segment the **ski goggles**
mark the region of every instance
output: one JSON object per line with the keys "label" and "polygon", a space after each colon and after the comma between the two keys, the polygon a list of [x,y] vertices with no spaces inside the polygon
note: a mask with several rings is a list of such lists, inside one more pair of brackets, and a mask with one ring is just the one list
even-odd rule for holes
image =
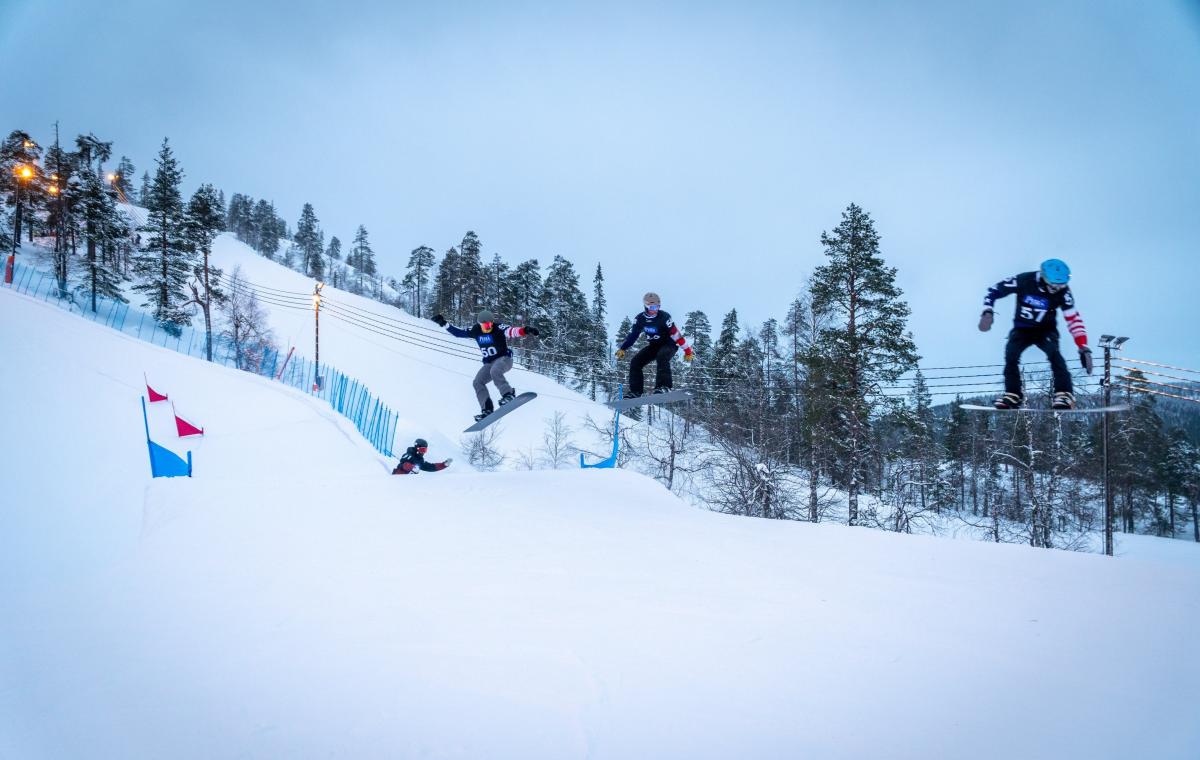
{"label": "ski goggles", "polygon": [[418,453],[422,454],[422,455],[426,453],[428,449],[428,447],[417,447],[417,449]]}
{"label": "ski goggles", "polygon": [[657,311],[661,308],[661,304],[644,304],[645,311]]}
{"label": "ski goggles", "polygon": [[493,329],[494,323],[490,322],[480,322],[481,329],[485,332],[489,332]]}

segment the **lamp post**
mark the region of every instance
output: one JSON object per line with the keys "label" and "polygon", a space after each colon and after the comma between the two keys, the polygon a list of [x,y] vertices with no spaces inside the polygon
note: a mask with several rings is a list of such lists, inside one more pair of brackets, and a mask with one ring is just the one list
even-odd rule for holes
{"label": "lamp post", "polygon": [[319,353],[319,318],[321,297],[321,293],[324,283],[317,283],[314,288],[313,298],[314,310],[315,342],[314,365],[314,377],[313,390],[315,393],[320,391],[322,387],[322,379],[320,374]]}

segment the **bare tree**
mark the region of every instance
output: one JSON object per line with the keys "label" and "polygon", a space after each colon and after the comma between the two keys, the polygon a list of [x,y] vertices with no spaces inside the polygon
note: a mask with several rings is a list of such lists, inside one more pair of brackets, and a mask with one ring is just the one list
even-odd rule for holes
{"label": "bare tree", "polygon": [[268,314],[259,304],[254,290],[242,279],[240,267],[236,267],[230,277],[229,297],[220,305],[226,319],[226,325],[221,335],[228,340],[234,352],[235,363],[238,368],[251,371],[258,371],[265,353],[275,348],[274,336],[269,327]]}
{"label": "bare tree", "polygon": [[500,451],[497,445],[501,432],[500,425],[493,425],[486,428],[478,434],[463,436],[460,440],[460,448],[466,453],[468,461],[478,470],[487,471],[493,471],[499,468],[504,462],[506,458]]}
{"label": "bare tree", "polygon": [[564,465],[568,464],[572,456],[578,450],[571,438],[572,429],[567,425],[565,413],[555,412],[553,418],[545,418],[546,426],[543,436],[543,444],[541,448],[543,461],[553,469],[558,469]]}

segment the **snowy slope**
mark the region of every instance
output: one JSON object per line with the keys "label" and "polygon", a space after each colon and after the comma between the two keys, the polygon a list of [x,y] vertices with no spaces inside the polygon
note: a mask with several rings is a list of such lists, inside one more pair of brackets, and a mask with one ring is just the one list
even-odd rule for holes
{"label": "snowy slope", "polygon": [[[271,382],[156,349],[0,288],[0,347],[9,380],[0,475],[5,488],[0,533],[0,757],[704,758],[749,757],[1192,758],[1200,741],[1200,727],[1188,717],[1200,700],[1200,660],[1181,652],[1200,624],[1200,553],[1158,561],[1143,547],[1120,559],[819,525],[738,518],[693,509],[650,480],[624,471],[448,472],[401,479],[388,476],[378,455],[323,403]],[[143,369],[211,432],[196,444],[196,478],[150,482],[137,400]],[[155,437],[179,451],[162,408],[155,408]]]}
{"label": "snowy slope", "polygon": [[[402,311],[361,296],[327,286],[323,294],[328,301],[368,312],[384,320],[398,320],[404,327],[405,343],[363,328],[364,322],[349,323],[329,314],[321,320],[321,360],[367,382],[372,391],[401,415],[396,441],[398,447],[418,436],[429,439],[437,452],[458,447],[464,429],[479,410],[470,382],[481,365],[473,340],[457,340],[428,320],[418,320]],[[566,415],[566,423],[576,432],[572,438],[587,450],[603,451],[606,447],[584,431],[584,418],[590,414],[597,420],[610,421],[612,411],[535,373],[517,369],[507,376],[518,392],[533,391],[539,394],[537,402],[509,416],[500,425],[503,432],[496,445],[512,457],[539,448],[547,422],[557,411]],[[264,301],[280,291],[311,295],[315,280],[262,257],[232,235],[226,232],[216,240],[211,262],[229,275],[239,265],[245,280],[263,288]],[[281,345],[295,345],[298,352],[311,358],[314,353],[312,308],[292,309],[268,303],[264,304]],[[489,386],[495,400],[499,394]],[[413,343],[428,343],[428,348]]]}

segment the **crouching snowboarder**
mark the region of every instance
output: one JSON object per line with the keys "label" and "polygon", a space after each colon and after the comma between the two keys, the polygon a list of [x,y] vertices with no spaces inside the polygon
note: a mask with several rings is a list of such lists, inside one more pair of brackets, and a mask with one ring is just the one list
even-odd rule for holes
{"label": "crouching snowboarder", "polygon": [[662,310],[660,297],[656,293],[648,292],[643,297],[644,308],[635,319],[631,331],[616,351],[616,358],[621,359],[643,334],[648,344],[635,354],[630,363],[629,390],[624,395],[625,400],[641,397],[644,390],[644,367],[652,361],[657,362],[654,393],[666,393],[672,390],[671,360],[681,347],[684,352],[684,360],[690,362],[694,357],[694,352],[681,331],[675,326],[669,313]]}
{"label": "crouching snowboarder", "polygon": [[477,422],[492,413],[495,408],[487,386],[490,381],[501,394],[500,405],[505,405],[515,398],[516,392],[504,376],[513,366],[513,353],[507,344],[508,339],[523,337],[527,335],[537,336],[539,332],[535,327],[518,327],[496,322],[492,312],[484,308],[477,314],[477,322],[468,329],[462,329],[451,324],[440,314],[433,317],[434,321],[456,337],[475,339],[482,355],[483,366],[473,379],[473,386],[482,412],[474,417]]}
{"label": "crouching snowboarder", "polygon": [[1070,269],[1060,259],[1048,259],[1041,264],[1039,271],[1022,273],[993,285],[987,292],[978,328],[985,332],[991,329],[994,317],[993,307],[996,300],[1011,294],[1017,295],[1013,326],[1008,336],[1005,353],[1004,375],[1005,393],[993,402],[997,409],[1017,409],[1024,401],[1020,369],[1020,356],[1029,346],[1037,346],[1046,356],[1052,368],[1054,393],[1052,408],[1058,410],[1072,409],[1075,405],[1071,375],[1059,348],[1059,335],[1056,322],[1059,307],[1078,348],[1080,363],[1089,375],[1093,370],[1093,362],[1082,317],[1075,308],[1074,298],[1067,284],[1070,278]]}
{"label": "crouching snowboarder", "polygon": [[448,458],[442,462],[436,463],[427,462],[424,457],[428,447],[428,443],[425,439],[419,438],[406,451],[393,471],[392,475],[403,475],[413,473],[418,470],[429,472],[445,470],[452,462],[452,458]]}

